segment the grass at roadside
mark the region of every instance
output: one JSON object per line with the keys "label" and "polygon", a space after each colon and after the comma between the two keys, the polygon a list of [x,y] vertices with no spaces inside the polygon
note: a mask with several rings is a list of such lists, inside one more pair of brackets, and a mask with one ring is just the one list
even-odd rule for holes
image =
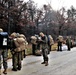
{"label": "grass at roadside", "polygon": [[53,46],[52,44],[52,51],[57,51],[57,44],[56,42]]}
{"label": "grass at roadside", "polygon": [[[27,45],[27,47],[25,51],[26,55],[31,55],[32,53],[32,44],[28,44],[30,45]],[[56,42],[53,46],[52,44],[52,51],[56,51],[57,49],[57,44]],[[11,58],[12,56],[11,52],[12,51],[8,50],[8,58]]]}

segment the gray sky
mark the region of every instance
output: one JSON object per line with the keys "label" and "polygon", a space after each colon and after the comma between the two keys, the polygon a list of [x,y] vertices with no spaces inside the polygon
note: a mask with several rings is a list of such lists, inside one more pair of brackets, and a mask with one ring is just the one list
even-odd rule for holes
{"label": "gray sky", "polygon": [[[60,9],[61,7],[65,7],[66,9],[71,7],[72,4],[76,9],[76,0],[32,0],[36,3],[38,3],[38,7],[43,6],[41,5],[51,3],[52,8],[56,10]],[[27,1],[29,0],[25,0],[23,1]]]}

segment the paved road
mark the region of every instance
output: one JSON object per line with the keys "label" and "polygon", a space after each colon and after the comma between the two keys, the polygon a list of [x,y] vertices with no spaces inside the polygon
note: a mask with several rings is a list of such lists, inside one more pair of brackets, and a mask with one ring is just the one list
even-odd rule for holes
{"label": "paved road", "polygon": [[28,56],[24,59],[22,63],[23,65],[21,66],[23,66],[21,71],[16,71],[18,72],[11,71],[12,65],[11,60],[8,61],[8,65],[9,69],[8,70],[8,74],[6,75],[76,75],[76,48],[74,48],[70,51],[65,51],[59,52],[53,51],[49,54],[51,55],[47,55],[49,56],[49,64],[50,65],[46,66],[42,64],[41,65],[42,60],[42,56]]}

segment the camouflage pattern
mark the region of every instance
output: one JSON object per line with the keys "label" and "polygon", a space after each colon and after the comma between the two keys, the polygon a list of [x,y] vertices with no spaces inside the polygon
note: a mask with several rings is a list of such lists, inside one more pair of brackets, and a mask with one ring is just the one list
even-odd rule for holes
{"label": "camouflage pattern", "polygon": [[25,40],[22,34],[20,36],[20,33],[17,37],[17,38],[14,39],[14,43],[16,47],[14,50],[13,59],[13,69],[17,70],[18,68],[20,71],[21,67],[21,60],[23,60],[24,56],[23,57],[23,53],[25,50],[26,45]]}
{"label": "camouflage pattern", "polygon": [[18,68],[21,69],[21,53],[20,52],[16,52],[15,49],[17,48],[14,41],[16,40],[18,35],[16,35],[18,34],[14,32],[14,34],[13,32],[10,36],[11,38],[11,42],[12,46],[11,44],[12,48],[11,46],[12,59],[12,64],[13,68],[12,69],[13,71],[17,71]]}
{"label": "camouflage pattern", "polygon": [[14,65],[17,61],[16,56],[17,58],[16,54],[17,55],[14,50],[16,47],[14,41],[15,38],[16,40],[16,36],[17,37],[15,32],[13,33],[9,36],[9,47],[11,51],[12,57],[12,66],[13,66],[12,70],[16,70],[18,69],[14,67],[16,66]]}
{"label": "camouflage pattern", "polygon": [[58,50],[56,51],[62,51],[62,48],[63,36],[59,35],[58,40]]}
{"label": "camouflage pattern", "polygon": [[72,44],[70,43],[72,43],[71,40],[70,36],[67,36],[66,43],[67,47],[68,45],[68,49],[70,52],[71,46]]}
{"label": "camouflage pattern", "polygon": [[12,59],[13,57],[13,69],[17,70],[18,68],[21,69],[21,52],[16,52],[14,53]]}
{"label": "camouflage pattern", "polygon": [[[0,75],[1,75],[1,69],[2,63],[3,63],[3,67],[4,69],[3,73],[6,74],[7,74],[7,69],[8,67],[7,63],[8,55],[7,44],[4,45],[4,46],[3,45],[3,43],[2,43],[4,40],[1,39],[5,39],[1,37],[3,36],[0,36],[0,43],[2,44],[3,48],[2,46],[1,48],[1,44],[0,47]],[[0,32],[3,32],[3,30],[4,29],[0,28]],[[1,59],[3,58],[3,61],[4,62],[1,62],[2,60]],[[8,34],[6,38],[7,40],[8,36]],[[6,47],[4,49],[4,47],[5,45]],[[8,43],[7,42],[7,41],[4,42]],[[1,57],[2,55],[2,58]]]}
{"label": "camouflage pattern", "polygon": [[6,49],[2,50],[4,49],[0,49],[0,70],[1,68],[1,64],[2,66],[1,61],[1,54],[3,58],[3,65],[4,69],[7,69],[8,65],[7,67],[7,63],[8,53],[8,50]]}
{"label": "camouflage pattern", "polygon": [[48,42],[47,44],[48,41],[47,36],[42,33],[40,33],[41,38],[42,50],[43,57],[45,65],[46,67],[48,64]]}

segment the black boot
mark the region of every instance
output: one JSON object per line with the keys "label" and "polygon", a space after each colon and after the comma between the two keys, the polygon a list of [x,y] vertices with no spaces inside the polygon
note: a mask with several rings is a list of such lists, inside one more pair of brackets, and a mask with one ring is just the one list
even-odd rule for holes
{"label": "black boot", "polygon": [[43,64],[45,64],[45,62],[40,63]]}
{"label": "black boot", "polygon": [[7,74],[7,69],[4,69],[3,74]]}
{"label": "black boot", "polygon": [[21,67],[16,68],[19,70],[21,70]]}
{"label": "black boot", "polygon": [[13,68],[12,67],[12,71],[17,71],[17,69]]}
{"label": "black boot", "polygon": [[48,66],[48,61],[45,61],[45,66]]}

